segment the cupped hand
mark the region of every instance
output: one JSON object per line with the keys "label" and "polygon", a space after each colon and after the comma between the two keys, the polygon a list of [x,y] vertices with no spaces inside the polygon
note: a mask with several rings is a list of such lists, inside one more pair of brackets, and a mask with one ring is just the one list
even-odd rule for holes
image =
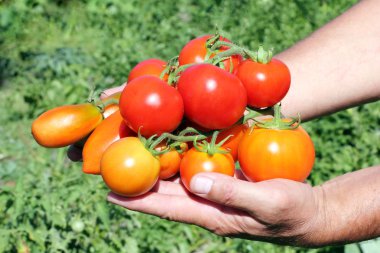
{"label": "cupped hand", "polygon": [[169,220],[198,225],[221,236],[231,236],[291,245],[310,246],[318,245],[319,228],[323,227],[322,212],[320,212],[320,199],[317,190],[306,184],[284,179],[277,179],[254,183],[216,173],[200,173],[191,180],[191,190],[193,194],[189,193],[182,185],[176,182],[160,181],[152,192],[139,197],[125,198],[112,193],[108,194],[108,201],[128,209],[153,215]]}

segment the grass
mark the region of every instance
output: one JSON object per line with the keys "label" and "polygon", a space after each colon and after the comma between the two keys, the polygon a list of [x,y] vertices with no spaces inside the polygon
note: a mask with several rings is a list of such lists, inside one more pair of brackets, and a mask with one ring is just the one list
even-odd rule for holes
{"label": "grass", "polygon": [[[180,224],[133,212],[108,204],[105,200],[107,190],[99,177],[83,175],[80,164],[68,162],[65,149],[50,150],[39,147],[33,140],[30,133],[31,120],[45,110],[60,105],[85,101],[90,85],[101,89],[118,85],[125,81],[129,71],[137,62],[152,57],[168,59],[177,54],[185,43],[196,36],[214,32],[216,26],[228,37],[240,44],[253,48],[261,43],[274,48],[278,52],[290,46],[350,7],[356,1],[290,1],[286,0],[228,1],[137,1],[108,0],[66,1],[31,0],[3,1],[0,5],[0,131],[2,135],[0,142],[0,252],[219,252],[343,252],[343,247],[328,247],[320,249],[306,249],[278,246],[266,243],[219,237],[195,226]],[[378,102],[343,111],[305,124],[316,146],[317,156],[315,167],[309,181],[313,184],[319,184],[329,179],[354,170],[380,163],[380,148],[377,141],[380,135],[380,104]]]}

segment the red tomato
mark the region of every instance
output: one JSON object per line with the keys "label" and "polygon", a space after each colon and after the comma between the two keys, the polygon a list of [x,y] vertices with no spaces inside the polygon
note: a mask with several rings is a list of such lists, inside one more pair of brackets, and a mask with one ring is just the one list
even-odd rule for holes
{"label": "red tomato", "polygon": [[221,173],[226,175],[233,176],[235,171],[235,166],[234,161],[232,157],[229,153],[225,154],[217,153],[211,156],[204,152],[200,152],[193,148],[186,153],[181,162],[180,167],[180,174],[181,180],[187,189],[191,188],[190,187],[190,182],[193,176],[199,173],[204,172],[214,172]]}
{"label": "red tomato", "polygon": [[306,131],[300,125],[297,129],[291,130],[283,130],[256,128],[247,131],[240,143],[238,150],[238,159],[243,173],[249,180],[257,182],[259,181],[277,178],[283,178],[303,182],[311,172],[315,157],[315,153],[313,143]]}
{"label": "red tomato", "polygon": [[178,90],[182,96],[184,104],[186,117],[191,121],[206,129],[223,129],[231,126],[239,120],[243,115],[245,110],[247,99],[247,95],[243,85],[237,77],[217,67],[210,64],[197,64],[186,69],[179,78],[178,85]]}
{"label": "red tomato", "polygon": [[[148,59],[141,62],[136,65],[130,72],[128,78],[128,83],[135,79],[135,78],[146,75],[158,77],[158,79],[166,66],[166,62],[162,60],[151,58],[153,59]],[[166,73],[163,80],[167,80],[168,76]]]}
{"label": "red tomato", "polygon": [[138,132],[141,126],[140,133],[144,136],[148,137],[155,134],[159,135],[165,132],[171,132],[177,128],[181,122],[184,112],[184,107],[182,98],[179,92],[174,88],[168,85],[167,83],[156,77],[150,76],[144,76],[135,79],[126,86],[122,92],[119,105],[121,114],[129,127],[136,132]]}
{"label": "red tomato", "polygon": [[103,118],[101,111],[95,105],[88,103],[83,104],[61,106],[47,111],[39,116],[32,124],[32,134],[34,138],[41,146],[53,148],[64,147],[79,141],[86,137],[89,134],[102,122]]}
{"label": "red tomato", "polygon": [[[179,55],[179,64],[184,65],[194,63],[200,63],[204,62],[207,54],[206,41],[213,36],[211,35],[206,35],[194,39],[188,42],[182,49]],[[233,55],[231,58],[233,70],[234,73],[239,63],[244,59],[239,55]],[[225,70],[230,71],[231,65],[229,59],[223,61]],[[220,52],[225,51],[230,48],[224,46],[219,49]],[[224,41],[230,42],[230,40],[221,37],[221,40]],[[216,55],[211,53],[210,58],[212,58]]]}
{"label": "red tomato", "polygon": [[100,174],[100,164],[101,158],[105,150],[113,143],[121,138],[136,135],[133,131],[127,127],[122,118],[119,111],[117,111],[104,120],[102,122],[91,134],[85,143],[82,153],[83,160],[82,169],[84,173],[91,174]]}
{"label": "red tomato", "polygon": [[263,108],[275,105],[283,99],[289,90],[291,79],[290,72],[287,66],[282,62],[280,60],[272,59],[269,63],[265,64],[255,62],[251,60],[245,60],[238,66],[236,74],[243,84],[247,91],[248,99],[248,105],[258,108]]}
{"label": "red tomato", "polygon": [[152,155],[144,146],[138,138],[134,137],[126,137],[115,142],[105,151],[101,161],[101,174],[106,185],[115,193],[123,196],[132,197],[141,195],[149,191],[154,186],[158,179],[160,168],[159,160]]}

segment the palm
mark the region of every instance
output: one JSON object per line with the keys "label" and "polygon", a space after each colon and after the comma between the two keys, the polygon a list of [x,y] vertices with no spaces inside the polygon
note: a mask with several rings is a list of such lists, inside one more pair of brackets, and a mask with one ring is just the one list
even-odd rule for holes
{"label": "palm", "polygon": [[[265,240],[266,234],[271,232],[271,229],[278,231],[286,231],[287,226],[293,225],[292,221],[298,220],[304,216],[310,215],[307,210],[315,210],[314,206],[313,195],[312,187],[306,184],[296,182],[288,180],[280,179],[271,180],[257,183],[252,183],[237,179],[240,183],[255,187],[254,194],[252,194],[249,203],[242,204],[246,208],[237,208],[231,207],[228,202],[228,196],[219,204],[191,194],[179,183],[166,181],[160,181],[153,191],[143,196],[132,198],[122,198],[111,193],[111,197],[118,199],[113,202],[129,209],[138,211],[158,216],[167,219],[187,223],[195,224],[205,228],[217,234],[244,237],[247,235],[258,235],[253,237]],[[294,209],[303,207],[303,214]],[[311,206],[304,210],[306,204]]]}

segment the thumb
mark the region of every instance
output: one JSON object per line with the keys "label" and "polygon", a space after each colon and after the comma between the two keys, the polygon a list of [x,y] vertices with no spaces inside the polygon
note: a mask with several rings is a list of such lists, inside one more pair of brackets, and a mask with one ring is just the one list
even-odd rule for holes
{"label": "thumb", "polygon": [[268,201],[267,191],[263,192],[261,188],[254,183],[241,180],[219,173],[208,173],[200,173],[195,175],[190,182],[190,188],[193,193],[201,197],[216,203],[250,212],[254,211],[252,207],[259,206]]}

